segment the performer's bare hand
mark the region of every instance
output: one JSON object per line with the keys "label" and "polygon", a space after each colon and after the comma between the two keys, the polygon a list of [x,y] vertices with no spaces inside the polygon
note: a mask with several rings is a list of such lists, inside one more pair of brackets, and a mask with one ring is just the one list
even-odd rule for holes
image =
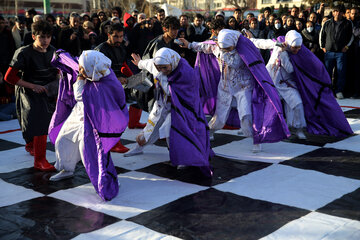
{"label": "performer's bare hand", "polygon": [[178,40],[179,40],[184,44],[180,45],[178,45],[182,48],[188,48],[189,43],[186,39],[182,38],[178,38]]}
{"label": "performer's bare hand", "polygon": [[242,32],[245,33],[246,37],[250,39],[250,38],[254,38],[253,34],[248,30],[247,29],[243,29]]}
{"label": "performer's bare hand", "polygon": [[121,83],[122,84],[126,84],[127,83],[127,79],[123,77],[118,77],[118,79]]}
{"label": "performer's bare hand", "polygon": [[36,93],[40,93],[47,92],[47,89],[43,86],[35,84],[34,83],[32,90]]}
{"label": "performer's bare hand", "polygon": [[324,48],[322,48],[323,52],[326,53],[326,49]]}
{"label": "performer's bare hand", "polygon": [[138,66],[138,64],[141,59],[140,55],[138,54],[132,53],[131,55],[133,59],[134,60],[131,60],[134,65]]}
{"label": "performer's bare hand", "polygon": [[77,37],[77,32],[76,34],[75,32],[71,34],[70,39],[71,40],[75,40]]}
{"label": "performer's bare hand", "polygon": [[146,143],[146,141],[143,135],[141,134],[139,134],[136,138],[136,142],[137,142],[139,146],[144,146]]}

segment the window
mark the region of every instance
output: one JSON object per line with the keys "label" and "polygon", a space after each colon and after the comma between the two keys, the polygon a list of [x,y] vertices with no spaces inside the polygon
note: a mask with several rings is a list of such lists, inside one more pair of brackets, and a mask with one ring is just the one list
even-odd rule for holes
{"label": "window", "polygon": [[272,0],[262,0],[262,4],[271,4],[272,2]]}

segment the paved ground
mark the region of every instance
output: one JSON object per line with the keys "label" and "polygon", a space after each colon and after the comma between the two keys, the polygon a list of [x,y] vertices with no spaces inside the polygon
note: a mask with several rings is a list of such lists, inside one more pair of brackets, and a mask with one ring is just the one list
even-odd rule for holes
{"label": "paved ground", "polygon": [[[0,134],[0,235],[0,239],[125,239],[129,240],[142,239],[209,239],[213,240],[254,239],[360,239],[360,135],[360,109],[343,108],[356,135],[343,139],[336,139],[331,137],[307,135],[307,140],[298,140],[292,139],[273,144],[264,144],[262,153],[252,154],[250,140],[237,135],[237,131],[222,130],[216,134],[212,146],[217,156],[210,162],[214,168],[214,175],[212,179],[203,178],[196,168],[177,170],[171,166],[165,141],[161,141],[146,149],[144,155],[129,158],[125,158],[120,154],[112,154],[118,173],[118,177],[121,184],[118,197],[109,202],[103,202],[95,192],[82,166],[78,165],[76,174],[74,178],[55,183],[47,181],[53,173],[42,173],[32,169],[33,159],[25,150],[21,132],[17,131]],[[134,145],[134,139],[139,130],[127,130],[123,136],[123,143],[130,147]],[[16,120],[0,123],[0,132],[19,128]],[[343,106],[360,107],[360,100],[345,99],[338,102]],[[53,147],[49,142],[47,156],[50,162],[56,161]]]}

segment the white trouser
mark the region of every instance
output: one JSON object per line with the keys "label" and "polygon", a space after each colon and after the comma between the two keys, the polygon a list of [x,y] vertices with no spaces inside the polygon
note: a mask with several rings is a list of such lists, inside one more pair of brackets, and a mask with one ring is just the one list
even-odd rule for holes
{"label": "white trouser", "polygon": [[56,159],[55,168],[60,171],[62,170],[74,172],[76,165],[79,161],[84,159],[84,141],[83,139],[79,141],[74,142],[65,137],[62,137],[60,134],[55,143],[56,155]]}
{"label": "white trouser", "polygon": [[140,134],[143,134],[144,139],[145,137],[146,142],[145,146],[150,145],[154,143],[160,138],[169,138],[171,125],[171,103],[169,102],[165,104],[160,103],[162,102],[156,101],[149,115],[149,117],[146,126]]}
{"label": "white trouser", "polygon": [[294,128],[298,129],[306,127],[306,120],[305,120],[303,104],[302,103],[298,104],[295,108],[291,108],[287,103],[286,100],[284,104],[285,106],[285,113],[287,124],[289,128]]}
{"label": "white trouser", "polygon": [[239,91],[232,95],[228,92],[224,91],[222,88],[218,88],[217,100],[216,105],[216,110],[214,115],[209,123],[209,128],[212,130],[217,130],[222,128],[225,124],[228,118],[231,109],[231,105],[233,98],[235,98],[237,111],[238,111],[240,122],[241,120],[241,128],[245,136],[249,137],[253,137],[252,122],[252,111],[251,109],[252,89],[248,89]]}

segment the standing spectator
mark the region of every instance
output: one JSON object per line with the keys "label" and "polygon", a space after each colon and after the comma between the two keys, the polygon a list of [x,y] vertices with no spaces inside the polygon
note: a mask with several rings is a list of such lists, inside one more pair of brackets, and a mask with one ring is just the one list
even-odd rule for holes
{"label": "standing spectator", "polygon": [[236,8],[238,9],[235,9],[233,15],[236,20],[237,29],[242,29],[241,23],[242,21],[242,12],[240,8]]}
{"label": "standing spectator", "polygon": [[73,56],[80,56],[81,52],[84,50],[90,49],[90,45],[89,38],[88,34],[84,33],[82,26],[80,26],[80,15],[73,11],[70,15],[70,24],[68,28],[66,28],[62,29],[59,35],[59,39],[58,46],[68,52]]}
{"label": "standing spectator", "polygon": [[288,16],[287,14],[283,14],[281,15],[282,23],[282,24],[285,29],[286,25],[286,21]]}
{"label": "standing spectator", "polygon": [[[54,171],[55,169],[46,159],[46,148],[48,128],[53,113],[55,109],[57,93],[56,87],[54,92],[51,96],[47,95],[51,92],[49,85],[53,85],[58,80],[57,69],[51,66],[51,61],[55,52],[55,48],[50,45],[52,33],[52,27],[47,21],[39,21],[32,24],[32,33],[35,40],[33,44],[19,48],[15,53],[5,77],[5,80],[10,83],[16,85],[16,104],[18,117],[23,136],[26,142],[25,148],[30,154],[34,155],[34,168],[43,171]],[[20,79],[17,72],[22,71],[22,76]]]}
{"label": "standing spectator", "polygon": [[0,47],[1,45],[0,52],[0,119],[1,121],[5,120],[9,120],[16,116],[15,103],[13,102],[14,88],[13,86],[4,81],[4,77],[15,50],[15,43],[10,30],[9,30],[5,24],[5,20],[0,14]]}
{"label": "standing spectator", "polygon": [[255,17],[256,16],[252,13],[250,12],[246,15],[246,19],[250,22],[251,19]]}
{"label": "standing spectator", "polygon": [[100,21],[100,24],[108,20],[108,18],[104,10],[99,10],[97,14]]}
{"label": "standing spectator", "polygon": [[269,7],[265,7],[264,11],[263,15],[264,13],[264,18],[267,19],[270,17],[271,13],[271,8]]}
{"label": "standing spectator", "polygon": [[260,30],[264,30],[266,26],[264,15],[264,14],[261,13],[259,14],[257,20],[258,18],[258,27]]}
{"label": "standing spectator", "polygon": [[347,81],[349,81],[349,83],[347,83],[349,94],[350,94],[352,98],[359,98],[360,96],[360,80],[358,72],[360,68],[360,58],[359,60],[360,52],[360,22],[359,9],[355,7],[354,6],[351,10],[350,14],[350,18],[353,24],[353,30],[354,40],[348,52],[348,59],[349,67]]}
{"label": "standing spectator", "polygon": [[83,24],[85,21],[90,21],[90,17],[87,13],[84,13],[80,14],[81,23]]}
{"label": "standing spectator", "polygon": [[311,13],[308,19],[309,21],[313,22],[314,30],[319,33],[321,29],[321,24],[319,24],[318,19],[318,15],[314,12],[312,13]]}
{"label": "standing spectator", "polygon": [[24,39],[25,35],[29,32],[26,27],[26,21],[24,17],[22,16],[18,16],[15,20],[15,24],[13,28],[12,29],[12,35],[15,42],[16,49],[17,49],[24,45]]}
{"label": "standing spectator", "polygon": [[218,11],[215,15],[215,19],[219,19],[223,21],[224,21],[225,24],[225,13],[222,11]]}
{"label": "standing spectator", "polygon": [[332,15],[333,13],[333,18],[325,22],[320,32],[320,48],[324,51],[325,55],[324,58],[325,66],[330,76],[332,76],[333,70],[336,64],[337,70],[337,81],[335,90],[336,96],[339,99],[345,98],[344,97],[343,93],[346,82],[346,76],[347,58],[346,53],[351,45],[353,41],[352,28],[352,23],[343,17],[344,12],[345,14],[345,9],[343,5],[338,5],[333,8]]}
{"label": "standing spectator", "polygon": [[130,49],[130,53],[134,53],[138,54],[142,57],[143,54],[149,42],[155,37],[153,32],[152,29],[152,22],[153,20],[149,18],[150,19],[145,19],[145,21],[139,22],[134,28],[131,35],[129,49]]}
{"label": "standing spectator", "polygon": [[157,12],[156,17],[156,21],[154,22],[153,31],[156,38],[158,36],[164,33],[163,32],[162,24],[165,18],[165,10],[163,9],[158,9]]}
{"label": "standing spectator", "polygon": [[93,13],[91,16],[91,21],[94,25],[96,34],[99,36],[100,32],[100,21],[98,16],[97,13]]}
{"label": "standing spectator", "polygon": [[250,28],[249,20],[248,19],[244,19],[246,20],[243,20],[242,25],[243,29],[249,30]]}
{"label": "standing spectator", "polygon": [[297,18],[299,14],[299,8],[295,6],[293,7],[292,8],[290,12],[290,15],[294,17],[295,18]]}
{"label": "standing spectator", "polygon": [[31,32],[31,25],[33,22],[33,17],[38,14],[37,13],[35,9],[33,8],[29,9],[25,12],[25,15],[26,27],[29,32]]}
{"label": "standing spectator", "polygon": [[319,52],[320,48],[319,47],[319,37],[317,32],[315,31],[313,22],[312,21],[308,21],[306,24],[306,28],[303,29],[301,33],[301,34],[303,38],[303,44],[313,53],[317,56],[319,56]]}
{"label": "standing spectator", "polygon": [[283,28],[282,21],[280,18],[276,18],[274,22],[274,25],[271,27],[270,28],[267,38],[270,39],[276,39],[280,36],[285,36],[286,32],[287,31]]}
{"label": "standing spectator", "polygon": [[345,17],[347,20],[351,20],[350,14],[351,10],[351,8],[346,8],[345,13]]}
{"label": "standing spectator", "polygon": [[187,33],[189,41],[192,41],[201,42],[206,40],[208,35],[208,32],[206,28],[203,24],[203,16],[200,14],[196,14],[193,23],[190,24],[187,30]]}
{"label": "standing spectator", "polygon": [[118,17],[120,19],[122,16],[122,11],[120,7],[116,6],[114,7],[112,7],[111,10],[111,16],[114,17]]}
{"label": "standing spectator", "polygon": [[90,21],[85,21],[83,24],[83,28],[85,33],[88,34],[90,43],[90,49],[94,49],[96,46],[98,42],[98,38],[97,35],[94,30],[94,24]]}
{"label": "standing spectator", "polygon": [[296,20],[295,18],[295,25],[296,29],[295,30],[299,33],[301,33],[304,28],[304,25],[302,19],[297,18]]}
{"label": "standing spectator", "polygon": [[298,16],[299,20],[300,18],[303,23],[304,26],[308,18],[308,11],[301,11]]}
{"label": "standing spectator", "polygon": [[231,15],[227,21],[227,23],[226,28],[229,29],[234,30],[238,30],[237,25],[237,23],[235,17],[232,16]]}
{"label": "standing spectator", "polygon": [[250,28],[249,30],[252,34],[254,38],[262,38],[263,40],[264,36],[264,32],[258,28],[258,23],[256,18],[252,18],[250,21]]}
{"label": "standing spectator", "polygon": [[[24,37],[24,41],[23,45],[25,46],[26,45],[32,44],[34,41],[32,37],[32,33],[31,32],[27,32],[29,33],[26,33]],[[33,23],[38,21],[43,20],[43,17],[40,15],[35,15],[33,18]]]}
{"label": "standing spectator", "polygon": [[187,30],[189,26],[188,17],[187,15],[181,15],[180,18],[180,30],[183,30],[185,34],[185,37],[183,38],[188,39]]}
{"label": "standing spectator", "polygon": [[138,10],[134,9],[131,14],[134,18],[135,20],[136,21],[137,21],[139,13]]}
{"label": "standing spectator", "polygon": [[291,16],[288,16],[286,20],[286,24],[284,28],[285,28],[286,32],[290,31],[291,30],[296,30],[295,22],[295,18],[294,17],[290,15]]}

